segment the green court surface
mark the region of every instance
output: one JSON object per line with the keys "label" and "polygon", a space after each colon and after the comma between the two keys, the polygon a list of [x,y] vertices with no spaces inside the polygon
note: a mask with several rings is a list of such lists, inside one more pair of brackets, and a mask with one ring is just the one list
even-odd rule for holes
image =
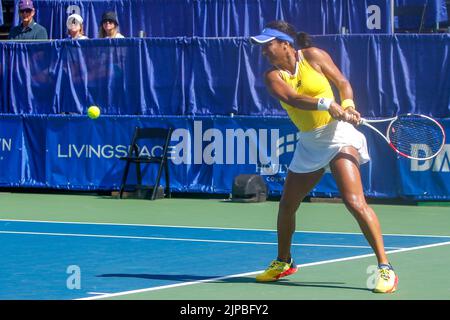
{"label": "green court surface", "polygon": [[[384,299],[388,300],[405,299],[429,299],[450,300],[450,241],[436,246],[422,247],[406,251],[389,254],[389,258],[399,276],[399,288],[397,292],[387,295],[373,294],[366,286],[368,275],[366,271],[369,266],[376,264],[375,256],[355,257],[348,260],[328,262],[301,267],[297,273],[276,283],[265,284],[255,283],[253,274],[198,283],[194,283],[117,296],[113,299],[191,300],[196,299],[207,300],[216,299],[225,300],[234,299],[256,300],[265,299],[301,300],[318,299]],[[183,199],[166,199],[154,201],[142,200],[120,200],[104,196],[86,195],[32,194],[0,192],[0,219],[7,220],[55,221],[74,222],[183,226],[275,230],[278,202],[274,201],[252,204],[233,203],[219,200]],[[379,217],[383,234],[450,236],[450,211],[449,207],[425,206],[372,205]],[[303,203],[297,214],[297,231],[307,231],[353,233],[361,233],[358,226],[343,204]],[[214,268],[214,262],[205,257],[199,257],[205,260],[205,268]],[[230,263],[241,263],[241,261],[230,261]],[[274,258],[277,249],[274,245]],[[267,265],[261,265],[262,271]]]}

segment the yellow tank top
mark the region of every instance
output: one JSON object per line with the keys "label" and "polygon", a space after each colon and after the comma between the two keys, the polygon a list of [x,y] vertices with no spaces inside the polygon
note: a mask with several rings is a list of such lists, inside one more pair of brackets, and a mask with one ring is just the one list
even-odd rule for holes
{"label": "yellow tank top", "polygon": [[[334,99],[334,95],[329,82],[325,76],[314,69],[307,61],[300,50],[298,52],[298,60],[296,67],[295,73],[293,76],[289,71],[280,70],[280,75],[284,82],[294,89],[298,94],[318,98],[324,97]],[[334,120],[330,115],[328,111],[308,110],[302,110],[280,101],[281,105],[287,112],[291,120],[297,127],[301,131],[310,131],[314,129],[328,124]]]}

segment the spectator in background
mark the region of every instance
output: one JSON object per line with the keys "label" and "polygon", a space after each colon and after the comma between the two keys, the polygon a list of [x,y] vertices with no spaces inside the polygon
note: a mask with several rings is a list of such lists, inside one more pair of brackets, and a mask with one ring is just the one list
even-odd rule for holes
{"label": "spectator in background", "polygon": [[76,40],[81,39],[88,39],[88,37],[84,35],[83,20],[81,16],[77,14],[73,14],[68,17],[66,22],[67,30],[69,38]]}
{"label": "spectator in background", "polygon": [[9,34],[8,39],[15,40],[47,40],[48,38],[47,30],[41,25],[34,21],[35,11],[34,6],[32,0],[20,0],[19,5],[19,13],[21,21],[21,24],[11,29]]}
{"label": "spectator in background", "polygon": [[119,25],[116,14],[115,12],[109,11],[110,12],[105,12],[102,16],[101,24],[99,32],[99,37],[102,38],[124,38],[124,37],[120,32]]}

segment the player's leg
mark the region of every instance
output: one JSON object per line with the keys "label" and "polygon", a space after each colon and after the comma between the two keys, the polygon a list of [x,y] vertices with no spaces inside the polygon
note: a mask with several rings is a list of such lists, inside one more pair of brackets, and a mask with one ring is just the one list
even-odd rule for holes
{"label": "player's leg", "polygon": [[383,240],[380,225],[377,217],[373,210],[369,207],[365,199],[360,175],[357,150],[352,147],[345,147],[333,160],[330,164],[331,170],[335,179],[343,200],[347,208],[356,219],[361,229],[367,240],[372,247],[380,264],[384,264],[388,263],[384,248]]}
{"label": "player's leg", "polygon": [[291,257],[291,247],[292,237],[295,230],[296,222],[296,212],[301,202],[322,177],[324,170],[323,169],[310,173],[295,173],[289,170],[284,186],[283,193],[280,201],[277,222],[278,244],[278,256],[265,271],[257,276],[255,280],[263,282],[275,281],[282,277],[295,273],[297,268]]}
{"label": "player's leg", "polygon": [[280,260],[289,261],[291,257],[291,252],[290,252],[293,233],[295,232],[296,222],[296,213],[302,201],[320,180],[325,170],[322,169],[311,173],[295,173],[289,170],[284,184],[282,196],[279,205],[277,222],[278,244],[278,257]]}
{"label": "player's leg", "polygon": [[[375,252],[379,266],[385,266],[389,274],[383,274],[388,281],[381,280],[377,282],[377,286],[382,286],[381,292],[391,292],[395,289],[398,279],[393,272],[392,266],[390,265],[385,252],[383,239],[379,221],[373,209],[369,207],[365,199],[362,186],[358,160],[358,153],[356,149],[352,147],[345,147],[333,160],[330,164],[330,166],[345,205],[355,218],[367,240]],[[385,270],[381,270],[381,273],[385,273]]]}

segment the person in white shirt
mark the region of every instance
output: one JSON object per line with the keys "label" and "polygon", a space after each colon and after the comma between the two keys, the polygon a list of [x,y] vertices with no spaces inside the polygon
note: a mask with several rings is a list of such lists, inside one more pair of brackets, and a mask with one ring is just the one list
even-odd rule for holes
{"label": "person in white shirt", "polygon": [[76,14],[71,14],[68,18],[66,22],[68,37],[75,40],[82,39],[88,39],[88,38],[84,33],[83,23],[83,19],[80,15]]}
{"label": "person in white shirt", "polygon": [[116,13],[112,11],[111,11],[103,13],[99,32],[99,38],[124,38],[124,36],[120,33],[119,24],[118,22]]}

